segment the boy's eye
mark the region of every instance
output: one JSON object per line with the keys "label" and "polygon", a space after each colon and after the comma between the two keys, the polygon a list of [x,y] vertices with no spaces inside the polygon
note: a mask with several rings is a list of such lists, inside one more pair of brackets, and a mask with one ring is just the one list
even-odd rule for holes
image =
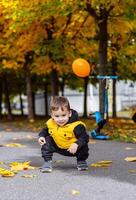
{"label": "boy's eye", "polygon": [[67,115],[64,114],[61,116],[65,117]]}
{"label": "boy's eye", "polygon": [[55,115],[56,118],[60,116],[56,115]]}

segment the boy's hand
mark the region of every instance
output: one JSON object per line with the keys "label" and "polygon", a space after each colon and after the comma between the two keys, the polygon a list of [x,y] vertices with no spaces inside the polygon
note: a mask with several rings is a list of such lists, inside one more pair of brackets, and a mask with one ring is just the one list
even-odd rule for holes
{"label": "boy's hand", "polygon": [[75,143],[71,144],[71,145],[67,151],[68,151],[73,154],[75,154],[78,148],[78,144]]}
{"label": "boy's hand", "polygon": [[46,142],[45,138],[44,137],[40,137],[38,140],[38,141],[40,145],[44,145]]}

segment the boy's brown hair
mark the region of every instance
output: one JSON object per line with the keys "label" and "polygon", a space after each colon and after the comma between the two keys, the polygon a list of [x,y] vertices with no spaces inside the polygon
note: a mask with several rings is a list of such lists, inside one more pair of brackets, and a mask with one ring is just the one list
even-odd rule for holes
{"label": "boy's brown hair", "polygon": [[55,111],[57,111],[60,107],[63,112],[65,108],[66,109],[69,111],[70,111],[70,106],[69,102],[67,98],[63,96],[55,96],[51,98],[50,107],[50,112]]}

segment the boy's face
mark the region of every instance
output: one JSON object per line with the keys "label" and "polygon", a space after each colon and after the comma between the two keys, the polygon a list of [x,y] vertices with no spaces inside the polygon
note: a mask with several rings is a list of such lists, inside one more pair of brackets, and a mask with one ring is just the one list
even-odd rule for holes
{"label": "boy's face", "polygon": [[71,111],[70,111],[65,108],[64,108],[62,111],[60,107],[57,111],[52,111],[51,116],[57,125],[62,126],[63,126],[69,121],[69,117],[71,117]]}

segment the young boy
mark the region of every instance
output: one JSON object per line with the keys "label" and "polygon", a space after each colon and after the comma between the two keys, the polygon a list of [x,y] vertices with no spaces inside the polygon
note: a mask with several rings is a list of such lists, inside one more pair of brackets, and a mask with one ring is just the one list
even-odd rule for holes
{"label": "young boy", "polygon": [[52,170],[52,161],[53,153],[55,152],[61,154],[65,156],[75,156],[77,159],[77,169],[80,170],[87,170],[88,168],[86,160],[87,159],[89,154],[88,151],[88,145],[89,137],[87,133],[86,132],[85,125],[83,122],[79,121],[77,112],[74,110],[70,109],[69,101],[64,97],[60,96],[56,96],[52,98],[50,106],[50,111],[51,117],[46,123],[47,127],[42,130],[39,134],[39,139],[38,141],[41,146],[42,144],[41,152],[45,162],[41,168],[41,172],[51,172]]}

